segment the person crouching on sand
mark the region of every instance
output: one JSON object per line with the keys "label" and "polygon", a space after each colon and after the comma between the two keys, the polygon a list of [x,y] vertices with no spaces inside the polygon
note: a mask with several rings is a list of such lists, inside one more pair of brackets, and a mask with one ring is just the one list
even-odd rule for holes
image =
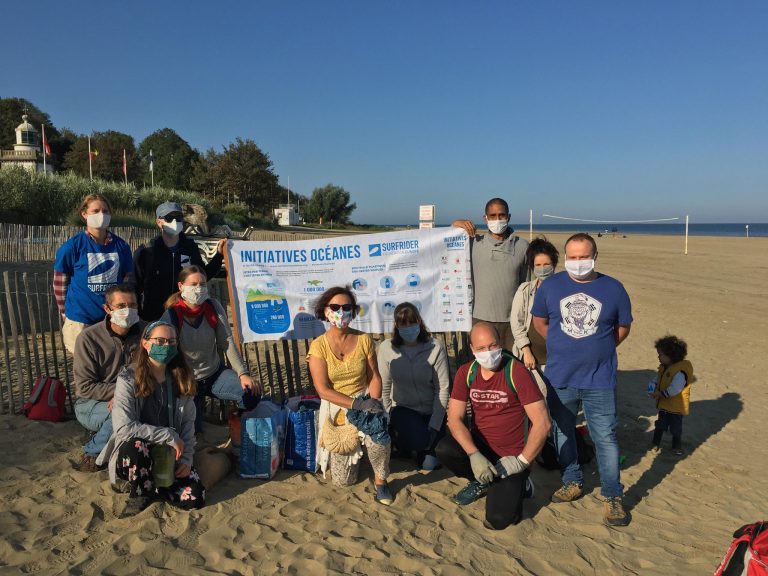
{"label": "person crouching on sand", "polygon": [[[124,369],[117,378],[112,411],[114,433],[96,461],[99,465],[108,461],[111,482],[116,491],[121,491],[127,481],[130,488],[130,496],[122,517],[132,516],[142,511],[155,499],[165,500],[182,509],[195,509],[203,507],[205,502],[205,490],[196,471],[192,467],[195,444],[195,382],[192,372],[178,351],[176,330],[172,325],[159,321],[148,325],[144,331],[133,365]],[[123,480],[121,487],[117,487],[117,478]]]}
{"label": "person crouching on sand", "polygon": [[690,390],[693,380],[693,371],[692,364],[686,359],[687,351],[687,346],[685,342],[674,336],[667,336],[656,341],[655,345],[660,363],[657,374],[649,384],[648,389],[650,396],[656,400],[656,405],[659,410],[652,442],[651,449],[658,452],[663,434],[668,429],[672,434],[672,449],[674,454],[679,456],[683,455],[681,444],[683,416],[689,415]]}
{"label": "person crouching on sand", "polygon": [[[315,317],[331,324],[326,333],[312,341],[307,358],[309,368],[315,388],[321,399],[319,422],[317,461],[323,475],[330,468],[333,485],[346,486],[356,482],[359,468],[360,448],[357,429],[347,421],[347,411],[351,409],[365,412],[367,419],[376,420],[384,416],[384,407],[380,400],[382,393],[382,381],[379,373],[373,341],[369,335],[349,327],[358,309],[354,293],[347,287],[331,287],[322,294],[315,305]],[[391,441],[379,442],[368,433],[362,440],[374,473],[375,500],[384,505],[390,505],[394,498],[387,484],[391,445]]]}
{"label": "person crouching on sand", "polygon": [[[468,505],[487,494],[486,502],[485,527],[499,531],[521,520],[523,499],[533,495],[533,485],[529,477],[529,467],[541,450],[551,429],[550,418],[540,389],[523,363],[502,348],[502,340],[493,323],[479,322],[470,330],[469,341],[475,360],[462,365],[457,372],[448,406],[447,422],[450,433],[438,443],[436,450],[440,462],[456,475],[468,479],[469,483],[455,495],[454,500],[459,505]],[[470,428],[466,422],[468,401],[471,405],[474,418]]]}

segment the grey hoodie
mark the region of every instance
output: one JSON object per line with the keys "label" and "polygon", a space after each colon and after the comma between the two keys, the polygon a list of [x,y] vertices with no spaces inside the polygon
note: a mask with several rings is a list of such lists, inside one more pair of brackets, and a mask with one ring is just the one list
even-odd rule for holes
{"label": "grey hoodie", "polygon": [[390,338],[380,345],[377,354],[379,370],[382,378],[383,390],[382,399],[385,409],[389,412],[393,406],[407,407],[423,415],[431,415],[429,427],[436,430],[440,429],[444,420],[448,402],[450,382],[447,355],[443,346],[435,340],[406,347],[411,352],[416,352],[410,356],[399,349],[393,346]]}
{"label": "grey hoodie", "polygon": [[175,395],[174,427],[161,427],[144,424],[139,420],[145,397],[136,397],[136,387],[133,369],[126,366],[118,376],[114,394],[112,411],[113,429],[112,435],[96,461],[99,466],[109,461],[109,476],[112,483],[116,483],[116,467],[119,447],[123,443],[135,438],[141,438],[152,444],[163,444],[172,445],[178,437],[184,442],[184,451],[178,463],[192,466],[195,444],[194,424],[195,418],[194,397]]}

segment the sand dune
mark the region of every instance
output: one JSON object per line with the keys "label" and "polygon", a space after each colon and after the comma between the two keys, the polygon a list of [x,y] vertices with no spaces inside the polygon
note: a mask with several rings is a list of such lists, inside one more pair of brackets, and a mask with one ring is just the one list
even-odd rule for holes
{"label": "sand dune", "polygon": [[[558,473],[535,469],[536,497],[526,504],[526,518],[518,525],[496,533],[483,528],[484,501],[460,509],[449,499],[464,483],[445,472],[419,473],[403,461],[393,460],[395,503],[389,508],[374,504],[369,469],[351,489],[334,488],[319,476],[283,471],[271,482],[242,480],[232,475],[209,492],[209,506],[189,514],[158,503],[131,520],[117,519],[126,496],[113,494],[105,471],[91,476],[73,471],[69,462],[78,459],[84,432],[75,421],[59,424],[32,422],[17,416],[0,416],[0,532],[0,574],[77,574],[544,574],[588,575],[595,574],[704,574],[713,572],[738,525],[765,518],[764,491],[768,462],[768,448],[757,432],[764,430],[768,400],[766,346],[767,239],[691,238],[688,256],[682,255],[682,237],[600,238],[598,269],[622,280],[631,295],[635,320],[629,340],[620,347],[620,445],[625,458],[622,476],[634,521],[626,528],[609,529],[601,523],[601,504],[593,497],[599,484],[594,463],[586,467],[587,496],[575,503],[551,505],[548,497],[559,484]],[[668,450],[654,456],[646,451],[656,410],[643,391],[655,367],[654,339],[669,332],[686,339],[698,379],[692,391],[691,415],[684,422],[685,457],[675,457]],[[209,427],[209,439],[218,440],[225,430]],[[561,248],[563,235],[549,236]]]}

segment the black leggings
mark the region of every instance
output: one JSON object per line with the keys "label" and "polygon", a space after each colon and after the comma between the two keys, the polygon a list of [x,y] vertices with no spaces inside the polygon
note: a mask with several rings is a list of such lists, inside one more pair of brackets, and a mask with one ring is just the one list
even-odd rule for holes
{"label": "black leggings", "polygon": [[157,496],[180,508],[187,510],[201,508],[205,505],[205,489],[194,467],[186,478],[177,478],[169,488],[155,488],[152,473],[153,462],[149,450],[151,446],[146,440],[139,438],[134,438],[119,447],[116,471],[118,477],[129,482],[131,488],[130,497],[145,496]]}
{"label": "black leggings", "polygon": [[[510,525],[518,523],[522,517],[522,506],[526,482],[530,472],[527,470],[503,479],[496,478],[490,485],[486,497],[486,521],[493,529],[502,530]],[[475,480],[469,458],[464,450],[449,433],[438,444],[436,448],[436,454],[441,463],[458,476]],[[471,430],[473,440],[479,451],[494,465],[500,458],[485,442],[476,431]]]}
{"label": "black leggings", "polygon": [[653,439],[653,444],[659,446],[665,431],[669,430],[672,435],[672,440],[673,448],[680,448],[681,442],[683,418],[682,414],[673,413],[663,410],[659,410],[658,417],[655,425],[655,429]]}

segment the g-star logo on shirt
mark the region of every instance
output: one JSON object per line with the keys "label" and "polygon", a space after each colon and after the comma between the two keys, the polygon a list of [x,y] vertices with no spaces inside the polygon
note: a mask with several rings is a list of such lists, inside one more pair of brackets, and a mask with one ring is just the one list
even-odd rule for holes
{"label": "g-star logo on shirt", "polygon": [[597,332],[598,322],[602,306],[601,302],[584,293],[577,293],[560,300],[561,328],[564,333],[574,338],[579,339],[593,335]]}
{"label": "g-star logo on shirt", "polygon": [[102,292],[118,282],[119,264],[119,256],[117,252],[111,253],[88,253],[88,287],[93,292]]}
{"label": "g-star logo on shirt", "polygon": [[508,402],[508,396],[506,391],[488,390],[485,391],[470,389],[470,398],[473,403],[481,404],[502,405],[506,405]]}

